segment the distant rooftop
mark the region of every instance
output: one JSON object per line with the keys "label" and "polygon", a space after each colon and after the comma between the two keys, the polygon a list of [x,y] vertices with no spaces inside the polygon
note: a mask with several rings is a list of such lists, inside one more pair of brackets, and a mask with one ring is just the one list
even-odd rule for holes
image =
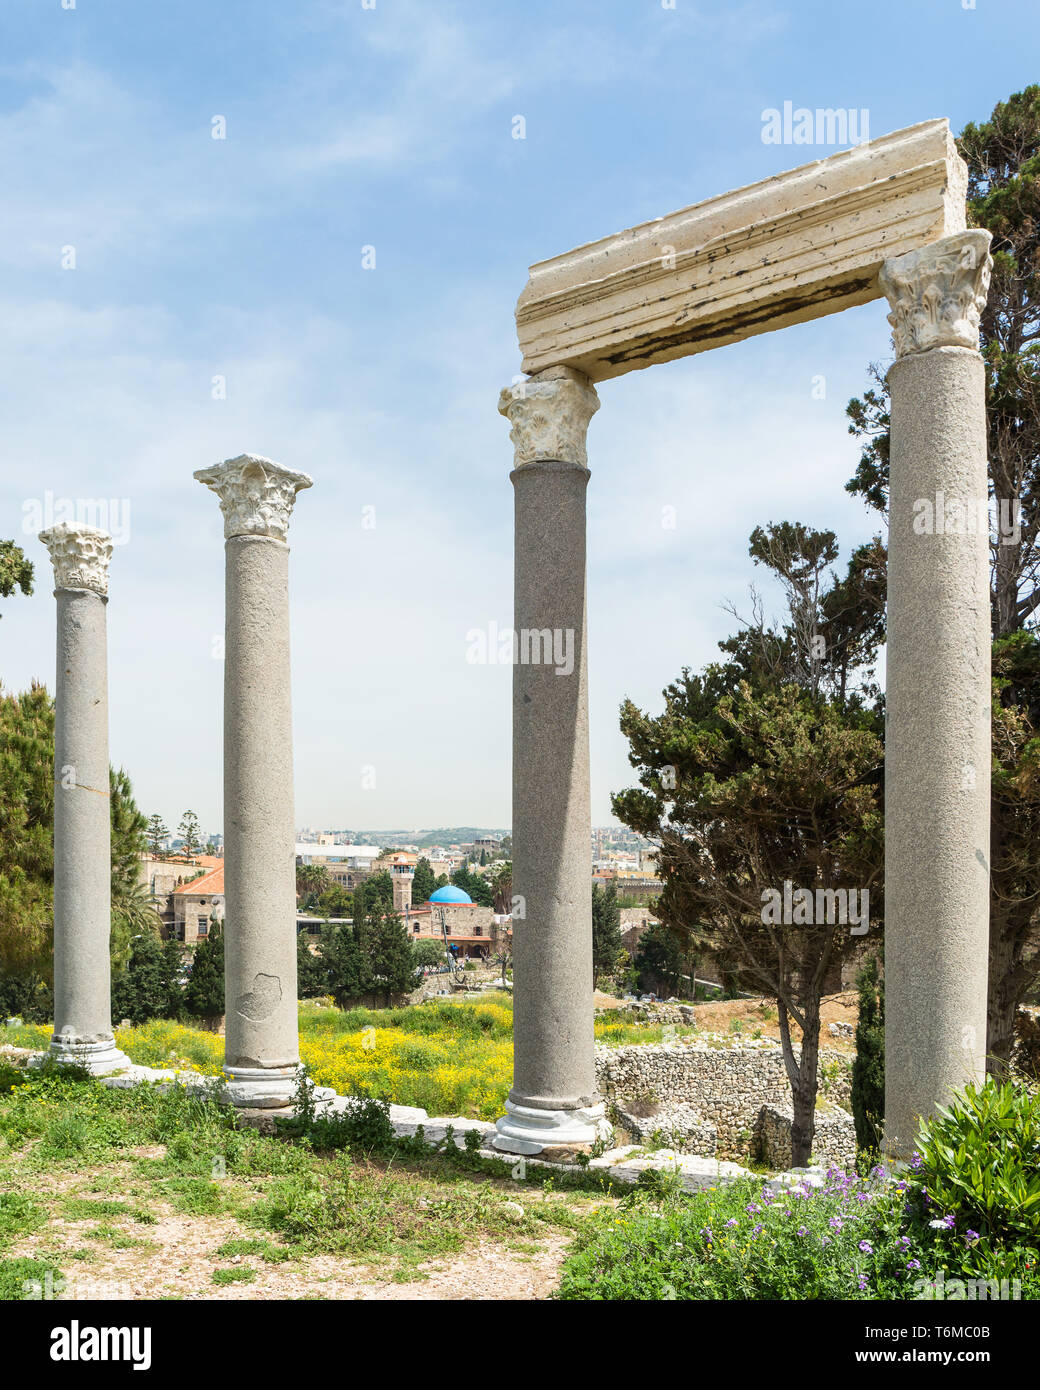
{"label": "distant rooftop", "polygon": [[295,856],[300,857],[325,858],[377,858],[382,851],[379,847],[367,845],[337,844],[319,844],[315,842],[298,842],[295,846]]}

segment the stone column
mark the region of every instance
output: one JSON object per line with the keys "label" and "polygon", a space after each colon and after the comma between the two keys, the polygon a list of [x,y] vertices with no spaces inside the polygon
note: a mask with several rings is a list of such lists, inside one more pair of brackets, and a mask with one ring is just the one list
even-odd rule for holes
{"label": "stone column", "polygon": [[493,1143],[501,1150],[531,1154],[556,1145],[590,1144],[606,1129],[603,1106],[596,1094],[593,1023],[589,753],[585,619],[587,425],[600,402],[590,381],[574,369],[550,368],[500,396],[499,411],[509,419],[515,451],[515,570],[513,708],[513,891],[518,902],[513,932],[514,998],[514,1082]]}
{"label": "stone column", "polygon": [[110,953],[111,915],[110,796],[108,742],[106,609],[111,537],[97,528],[62,523],[40,533],[39,538],[48,548],[54,568],[57,606],[57,650],[55,704],[54,917],[54,1031],[50,1053],[60,1060],[77,1062],[100,1074],[129,1067],[129,1059],[116,1048],[111,1024]]}
{"label": "stone column", "polygon": [[888,577],[885,914],[886,1066],[885,1150],[903,1159],[913,1148],[919,1123],[969,1080],[985,1076],[989,884],[991,724],[989,546],[984,368],[978,349],[978,324],[990,280],[989,233],[975,229],[885,262],[880,283],[890,302],[896,360],[888,374],[891,402],[890,528]]}
{"label": "stone column", "polygon": [[293,1099],[299,1072],[296,954],[295,844],[290,677],[287,528],[297,492],[312,485],[310,477],[248,453],[193,474],[217,494],[225,521],[226,571],[224,735],[225,982],[226,1000],[225,1055],[226,1096],[235,1104],[253,1108],[285,1108]]}

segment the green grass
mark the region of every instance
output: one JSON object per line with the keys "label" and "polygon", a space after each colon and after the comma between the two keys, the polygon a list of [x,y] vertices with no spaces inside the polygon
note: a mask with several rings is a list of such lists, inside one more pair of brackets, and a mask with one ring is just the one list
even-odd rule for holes
{"label": "green grass", "polygon": [[224,1286],[236,1283],[250,1283],[256,1280],[256,1271],[247,1265],[228,1268],[223,1268],[213,1271],[211,1278],[214,1285]]}
{"label": "green grass", "polygon": [[[23,1284],[92,1266],[95,1274],[104,1272],[107,1252],[123,1250],[143,1270],[157,1249],[147,1228],[171,1210],[202,1221],[215,1217],[234,1224],[213,1252],[218,1261],[240,1256],[276,1267],[288,1259],[306,1261],[313,1255],[337,1256],[410,1279],[421,1277],[420,1264],[488,1240],[531,1247],[551,1232],[578,1232],[604,1198],[573,1186],[557,1192],[531,1169],[531,1185],[512,1181],[510,1164],[462,1153],[436,1155],[413,1142],[391,1143],[370,1153],[343,1147],[320,1153],[309,1135],[295,1140],[238,1127],[234,1111],[178,1089],[163,1096],[157,1088],[109,1089],[92,1080],[38,1071],[0,1098],[0,1286],[11,1299],[23,1297]],[[27,1236],[42,1243],[30,1259],[14,1259],[14,1244]],[[519,1194],[526,1212],[521,1221],[505,1206]],[[144,1157],[135,1150],[164,1144],[162,1157]],[[237,1266],[216,1282],[249,1278]]]}

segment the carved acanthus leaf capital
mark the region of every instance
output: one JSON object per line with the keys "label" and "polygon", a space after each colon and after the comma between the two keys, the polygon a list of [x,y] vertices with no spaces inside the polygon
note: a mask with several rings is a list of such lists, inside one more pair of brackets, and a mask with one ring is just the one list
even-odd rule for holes
{"label": "carved acanthus leaf capital", "polygon": [[225,521],[224,530],[226,539],[247,535],[265,536],[285,542],[297,492],[314,484],[307,474],[287,469],[269,459],[250,454],[244,454],[208,468],[195,471],[193,477],[217,493]]}
{"label": "carved acanthus leaf capital", "polygon": [[55,588],[60,589],[87,589],[106,598],[108,590],[108,569],[113,547],[112,537],[106,532],[90,526],[62,522],[39,533],[38,538],[49,550],[55,576]]}
{"label": "carved acanthus leaf capital", "polygon": [[986,301],[992,263],[989,253],[991,234],[986,230],[975,229],[952,235],[930,245],[884,262],[880,272],[880,284],[892,308],[887,320],[892,325],[894,346],[897,357],[938,347],[954,346],[978,349],[980,315]]}
{"label": "carved acanthus leaf capital", "polygon": [[599,408],[599,398],[589,379],[579,372],[567,367],[552,368],[501,392],[498,409],[511,423],[510,437],[514,445],[514,464],[516,468],[539,461],[561,461],[587,467],[586,433],[591,417]]}

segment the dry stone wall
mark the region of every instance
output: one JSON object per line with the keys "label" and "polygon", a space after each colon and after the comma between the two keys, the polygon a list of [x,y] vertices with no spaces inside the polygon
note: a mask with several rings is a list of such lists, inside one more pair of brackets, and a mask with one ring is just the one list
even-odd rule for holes
{"label": "dry stone wall", "polygon": [[[597,1087],[605,1100],[627,1110],[626,1102],[651,1100],[665,1107],[679,1101],[693,1107],[705,1121],[716,1127],[717,1153],[720,1158],[746,1158],[753,1145],[764,1105],[781,1110],[790,1105],[790,1087],[779,1046],[711,1047],[699,1042],[694,1044],[634,1045],[617,1048],[597,1047]],[[845,1053],[821,1049],[819,1064],[820,1097],[846,1110],[850,1105],[852,1059]]]}

